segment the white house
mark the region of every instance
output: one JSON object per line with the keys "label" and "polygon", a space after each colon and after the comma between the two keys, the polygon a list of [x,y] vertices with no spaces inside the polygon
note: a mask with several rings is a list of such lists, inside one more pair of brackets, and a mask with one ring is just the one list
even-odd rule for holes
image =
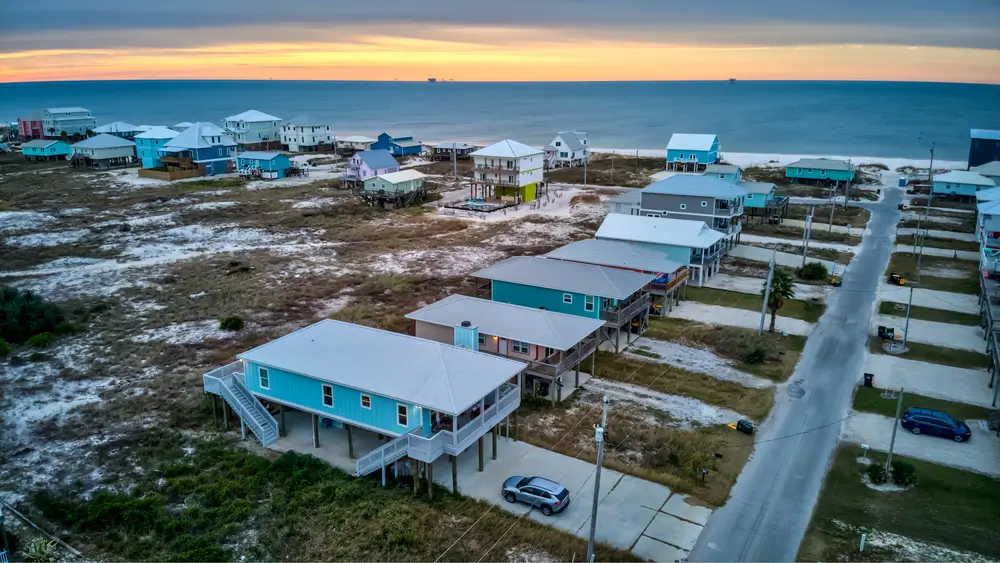
{"label": "white house", "polygon": [[971,168],[971,171],[975,172],[993,181],[995,185],[1000,186],[1000,161],[992,161],[985,164]]}
{"label": "white house", "polygon": [[341,181],[346,183],[357,182],[363,182],[368,179],[399,171],[399,165],[391,153],[385,150],[367,150],[355,153],[348,161],[345,172],[341,177]]}
{"label": "white house", "polygon": [[470,153],[474,163],[471,187],[471,198],[489,199],[516,204],[536,200],[543,183],[544,151],[529,146],[510,139],[506,139]]}
{"label": "white house", "polygon": [[115,166],[125,166],[132,163],[135,158],[135,142],[108,134],[100,134],[71,145],[71,161],[74,166],[83,166],[95,168],[109,168]]}
{"label": "white house", "polygon": [[224,127],[236,142],[239,150],[256,150],[277,149],[280,142],[280,132],[281,118],[252,109],[242,113],[225,118]]}
{"label": "white house", "polygon": [[308,116],[298,116],[281,125],[281,144],[291,152],[317,152],[321,146],[330,146],[330,151],[334,142],[330,125]]}
{"label": "white house", "polygon": [[42,111],[43,134],[52,137],[58,137],[64,132],[69,136],[76,134],[84,135],[89,131],[93,131],[96,126],[96,120],[88,109],[80,107],[64,107],[60,108],[49,108]]}
{"label": "white house", "polygon": [[336,139],[336,150],[341,151],[348,152],[365,151],[370,149],[373,143],[377,142],[377,139],[365,136],[356,135],[341,137]]}
{"label": "white house", "polygon": [[996,200],[984,201],[977,204],[977,227],[976,232],[978,242],[984,247],[988,249],[995,250],[1000,249],[1000,201]]}
{"label": "white house", "polygon": [[117,121],[94,128],[93,132],[98,134],[102,133],[112,135],[126,139],[134,139],[135,136],[148,130],[149,126],[138,126],[125,122]]}
{"label": "white house", "polygon": [[589,154],[590,150],[587,133],[576,131],[565,131],[558,133],[545,149],[547,165],[551,168],[569,167],[582,165],[589,160]]}

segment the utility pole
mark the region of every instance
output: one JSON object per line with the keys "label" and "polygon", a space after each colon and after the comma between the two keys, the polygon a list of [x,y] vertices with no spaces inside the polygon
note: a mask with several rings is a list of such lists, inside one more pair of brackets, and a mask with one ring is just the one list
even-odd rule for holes
{"label": "utility pole", "polygon": [[455,144],[453,144],[452,155],[453,173],[456,183],[458,182],[457,165],[457,149],[455,148]]}
{"label": "utility pole", "polygon": [[810,209],[810,214],[806,219],[806,223],[803,238],[803,249],[802,266],[804,267],[806,264],[807,255],[807,251],[809,240],[811,233],[811,229],[815,207],[813,205]]}
{"label": "utility pole", "polygon": [[903,397],[903,389],[901,386],[898,398],[896,416],[895,415],[893,430],[885,468],[887,473],[890,471],[895,439],[902,407]]}
{"label": "utility pole", "polygon": [[585,149],[584,160],[585,158],[584,167],[584,173],[583,177],[585,190],[587,186],[587,177],[589,158],[589,154]]}
{"label": "utility pole", "polygon": [[930,164],[928,174],[928,193],[927,204],[925,210],[925,217],[929,215],[929,210],[933,193],[933,168],[935,145],[933,141],[930,150]]}
{"label": "utility pole", "polygon": [[775,267],[776,255],[776,250],[772,253],[772,258],[769,264],[769,270],[765,286],[764,298],[762,307],[760,323],[758,335],[762,334],[765,321],[767,305],[770,292],[771,284]]}
{"label": "utility pole", "polygon": [[916,230],[913,235],[914,239],[913,247],[914,245],[913,253],[914,257],[917,253],[917,241],[919,234],[920,230],[921,218],[918,213],[917,217],[918,223]]}
{"label": "utility pole", "polygon": [[[920,246],[919,251],[917,255],[916,272],[916,281],[919,282],[920,280],[920,265],[922,256],[922,252],[925,244],[926,234],[927,229],[922,236],[919,231],[915,233],[915,237],[919,235],[920,237]],[[916,245],[916,239],[915,242]]]}
{"label": "utility pole", "polygon": [[600,426],[595,426],[595,438],[597,445],[597,461],[590,528],[587,551],[587,562],[593,562],[595,557],[594,550],[596,530],[597,517],[600,495],[600,479],[604,455],[605,443],[604,435],[607,422],[608,398],[605,394],[602,399],[603,407],[601,422]]}
{"label": "utility pole", "polygon": [[615,153],[613,150],[611,161],[611,176],[610,181],[613,186],[614,171],[615,157]]}
{"label": "utility pole", "polygon": [[[832,230],[835,208],[836,208],[834,198],[835,188],[831,188],[831,193],[830,202],[831,210],[829,224],[829,231],[827,232],[832,232]],[[838,183],[839,185],[839,180]]]}
{"label": "utility pole", "polygon": [[[849,192],[851,183],[851,179],[849,175],[846,183],[845,190],[844,209],[846,209],[848,203],[849,197]],[[849,173],[853,170],[853,166],[850,160],[848,161],[849,167]]]}
{"label": "utility pole", "polygon": [[914,287],[911,286],[910,289],[906,318],[904,328],[903,341],[902,345],[904,353],[905,351],[908,335],[908,329],[913,296]]}

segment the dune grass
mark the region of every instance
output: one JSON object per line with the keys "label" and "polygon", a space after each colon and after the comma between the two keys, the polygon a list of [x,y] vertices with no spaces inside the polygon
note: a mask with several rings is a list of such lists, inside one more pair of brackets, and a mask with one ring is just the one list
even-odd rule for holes
{"label": "dune grass", "polygon": [[[755,311],[760,311],[763,304],[763,297],[759,295],[754,295],[704,287],[688,286],[686,295],[688,300],[709,304]],[[816,323],[826,310],[825,304],[815,301],[791,299],[785,302],[779,310],[777,315]]]}
{"label": "dune grass", "polygon": [[[911,407],[924,408],[945,412],[957,420],[985,420],[992,411],[988,408],[940,399],[933,398],[903,391],[903,410]],[[855,394],[853,406],[854,410],[874,413],[892,418],[896,416],[897,399],[886,399],[881,397],[882,389],[860,386]],[[877,383],[878,374],[876,374],[876,385]]]}

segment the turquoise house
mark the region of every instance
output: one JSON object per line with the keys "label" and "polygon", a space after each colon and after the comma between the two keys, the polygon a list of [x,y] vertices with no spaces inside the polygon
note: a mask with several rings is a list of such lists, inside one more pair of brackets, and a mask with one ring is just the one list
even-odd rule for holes
{"label": "turquoise house", "polygon": [[244,439],[248,430],[265,446],[282,452],[291,450],[311,453],[359,477],[381,470],[383,485],[387,469],[399,470],[394,464],[408,460],[418,465],[410,469],[419,475],[421,463],[431,465],[447,453],[453,464],[463,452],[489,432],[496,436],[500,426],[520,405],[524,363],[475,351],[479,330],[474,326],[455,326],[454,345],[333,320],[324,320],[238,355],[237,361],[203,375],[205,391],[222,398],[227,425],[230,408],[239,418]]}
{"label": "turquoise house", "polygon": [[55,140],[37,139],[21,145],[22,153],[26,160],[34,160],[38,161],[51,160],[65,160],[71,152],[70,144],[60,140]]}
{"label": "turquoise house", "polygon": [[789,203],[789,197],[776,195],[776,185],[769,182],[754,182],[741,180],[735,183],[748,194],[744,200],[745,216],[751,218],[759,218],[761,223],[767,221],[773,223],[779,223],[786,217]]}
{"label": "turquoise house", "polygon": [[992,180],[976,172],[960,170],[957,170],[934,176],[933,181],[933,196],[942,196],[965,200],[977,201],[976,194],[981,191],[997,187]]}
{"label": "turquoise house", "polygon": [[811,158],[796,161],[786,166],[786,177],[802,183],[833,183],[854,181],[855,171],[854,165],[847,161],[823,158]]}
{"label": "turquoise house", "polygon": [[140,159],[142,168],[155,168],[162,167],[163,163],[158,152],[165,144],[180,133],[176,130],[163,126],[156,126],[134,136],[134,140],[136,144],[137,157]]}
{"label": "turquoise house", "polygon": [[617,350],[621,330],[626,329],[627,344],[632,333],[641,334],[647,320],[651,304],[650,285],[657,275],[590,264],[534,256],[519,256],[506,259],[473,273],[473,277],[484,280],[477,289],[479,296],[502,302],[605,321],[600,337],[613,341]]}
{"label": "turquoise house", "polygon": [[280,179],[287,176],[287,171],[290,166],[290,160],[286,155],[276,152],[269,152],[247,151],[237,155],[237,170],[241,175],[258,177],[265,179]]}
{"label": "turquoise house", "polygon": [[717,177],[723,180],[734,182],[738,182],[742,180],[742,168],[736,165],[720,164],[712,164],[707,166],[704,175]]}
{"label": "turquoise house", "polygon": [[695,134],[675,133],[671,137],[667,147],[666,166],[667,170],[685,172],[704,172],[710,164],[715,164],[719,159],[720,146],[718,137],[713,134]]}

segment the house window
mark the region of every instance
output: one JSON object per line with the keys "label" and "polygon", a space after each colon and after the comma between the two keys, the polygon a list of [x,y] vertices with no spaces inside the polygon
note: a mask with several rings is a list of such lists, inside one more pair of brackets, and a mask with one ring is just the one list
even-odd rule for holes
{"label": "house window", "polygon": [[269,380],[269,374],[268,369],[261,367],[258,372],[260,388],[265,389],[270,389]]}
{"label": "house window", "polygon": [[555,144],[556,147],[561,147],[561,143],[560,141],[556,141]]}
{"label": "house window", "polygon": [[686,204],[679,204],[679,209],[682,210],[686,210]]}
{"label": "house window", "polygon": [[408,427],[408,409],[406,405],[397,403],[397,425],[404,427]]}
{"label": "house window", "polygon": [[528,343],[514,340],[511,340],[510,342],[513,352],[523,354],[529,354],[529,347]]}
{"label": "house window", "polygon": [[821,169],[820,171],[820,175],[826,175],[826,171],[825,169]]}
{"label": "house window", "polygon": [[333,390],[331,385],[322,384],[322,399],[323,405],[330,407],[334,407]]}
{"label": "house window", "polygon": [[813,169],[808,169],[807,171],[808,173],[812,173],[813,171]]}
{"label": "house window", "polygon": [[362,394],[360,397],[361,404],[361,408],[371,410],[371,396]]}
{"label": "house window", "polygon": [[480,333],[478,335],[478,344],[481,345],[485,345],[486,341],[486,338],[484,334]]}
{"label": "house window", "polygon": [[572,294],[568,293],[564,293],[562,299],[564,304],[572,304],[573,300],[573,298]]}
{"label": "house window", "polygon": [[566,152],[559,152],[560,158],[564,158],[568,157],[568,153]]}
{"label": "house window", "polygon": [[699,203],[701,203],[701,207],[707,207],[707,201],[704,201],[704,200]]}
{"label": "house window", "polygon": [[586,295],[585,298],[585,311],[592,312],[595,310],[595,296]]}

